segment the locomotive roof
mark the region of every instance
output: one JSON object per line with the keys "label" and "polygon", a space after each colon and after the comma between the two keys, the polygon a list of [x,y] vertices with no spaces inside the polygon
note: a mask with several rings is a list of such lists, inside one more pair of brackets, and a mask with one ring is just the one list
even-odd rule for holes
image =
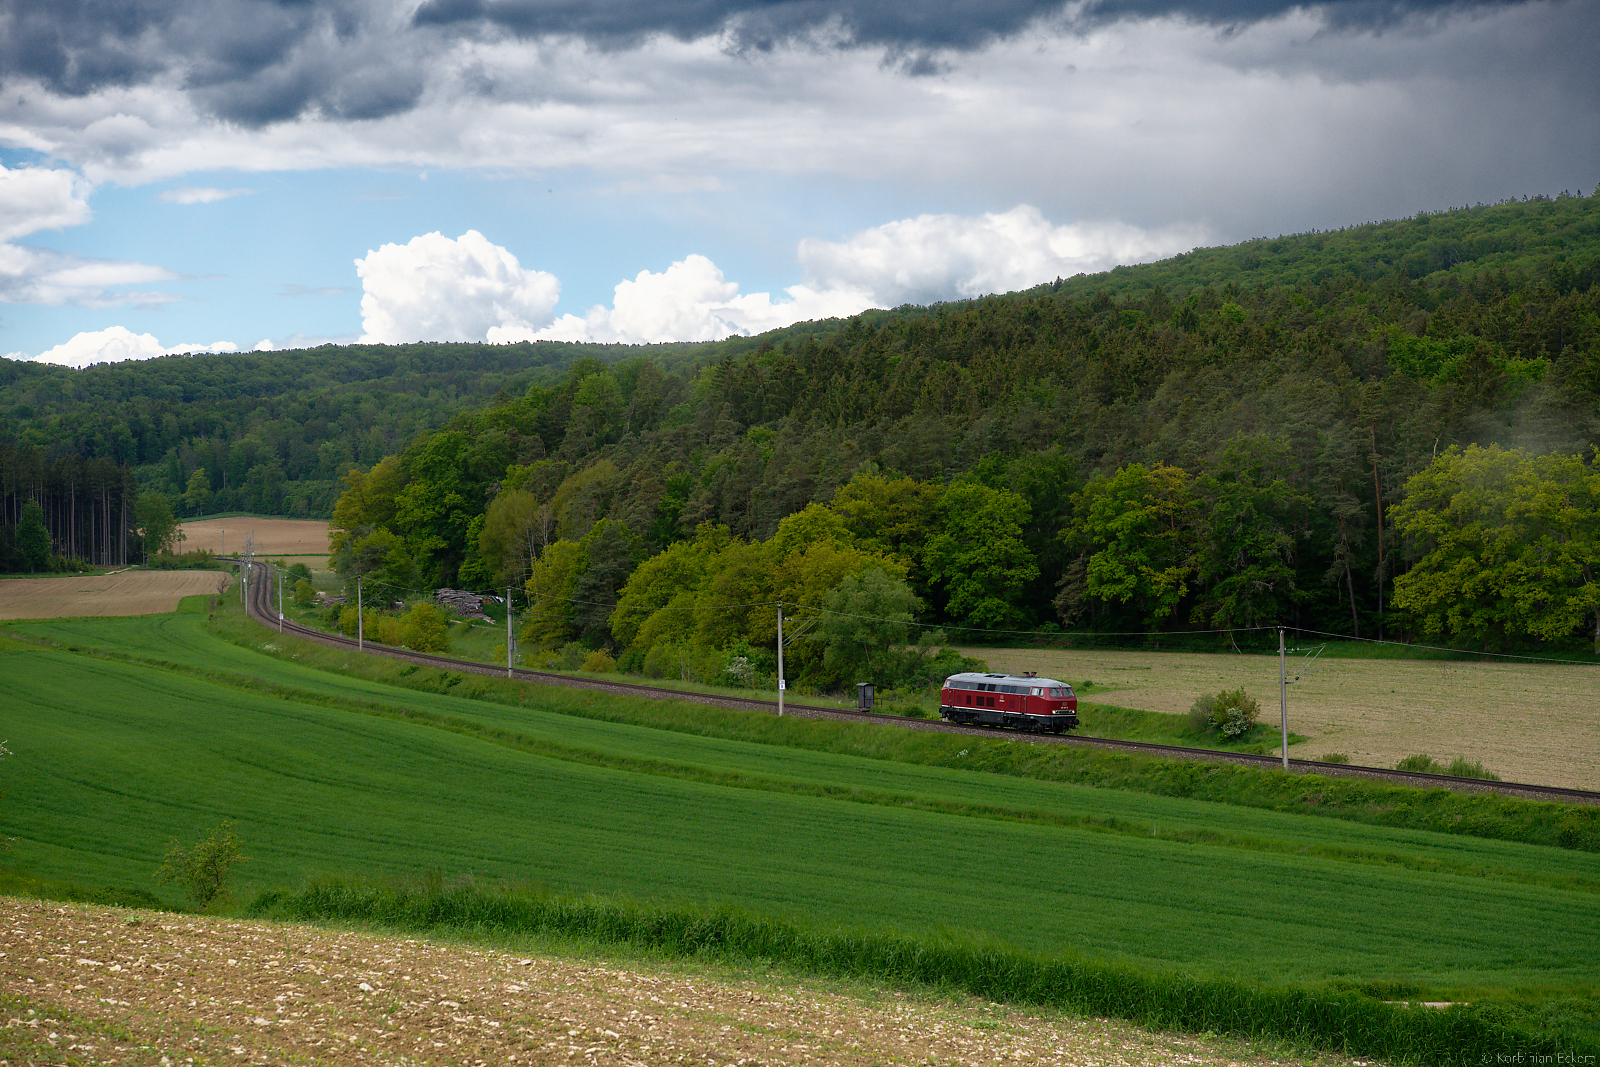
{"label": "locomotive roof", "polygon": [[1017,676],[1005,674],[970,672],[953,674],[947,677],[946,684],[952,681],[964,681],[991,684],[1070,688],[1070,684],[1044,677],[1030,676]]}

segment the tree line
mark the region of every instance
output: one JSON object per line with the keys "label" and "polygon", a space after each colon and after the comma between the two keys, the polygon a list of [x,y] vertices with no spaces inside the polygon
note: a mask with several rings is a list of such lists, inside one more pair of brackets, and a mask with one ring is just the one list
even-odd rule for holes
{"label": "tree line", "polygon": [[49,461],[41,451],[0,445],[0,573],[33,573],[97,566],[122,566],[139,559],[142,547],[139,535],[138,485],[129,469],[106,458],[63,457]]}

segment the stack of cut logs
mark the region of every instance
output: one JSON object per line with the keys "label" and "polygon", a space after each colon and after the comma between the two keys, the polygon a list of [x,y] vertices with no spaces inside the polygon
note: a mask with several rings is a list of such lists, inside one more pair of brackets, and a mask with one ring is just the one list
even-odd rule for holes
{"label": "stack of cut logs", "polygon": [[436,591],[435,599],[439,606],[465,618],[490,621],[482,611],[484,597],[468,591],[445,588],[441,588]]}

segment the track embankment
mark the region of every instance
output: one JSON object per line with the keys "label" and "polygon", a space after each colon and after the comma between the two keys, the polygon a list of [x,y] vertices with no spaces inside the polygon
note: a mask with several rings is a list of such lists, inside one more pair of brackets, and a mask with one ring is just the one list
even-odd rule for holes
{"label": "track embankment", "polygon": [[[279,617],[270,599],[272,567],[258,562],[252,566],[258,574],[246,603],[250,615],[264,626],[333,647],[347,648],[436,668],[535,683],[590,689],[641,698],[689,700],[706,705],[778,713],[776,701],[692,693],[660,687],[581,678],[550,672],[514,669],[395,648],[327,633]],[[1175,759],[1225,762],[1272,769],[1282,768],[1281,757],[1183,747],[1073,735],[1034,734],[952,724],[939,721],[871,714],[786,702],[783,713],[803,717],[854,722],[868,721],[908,729],[979,735],[1023,743],[1089,746]],[[1567,804],[1600,804],[1600,792],[1524,783],[1498,782],[1346,764],[1333,764],[1290,758],[1288,768],[1294,773],[1365,779],[1414,788],[1490,793]]]}

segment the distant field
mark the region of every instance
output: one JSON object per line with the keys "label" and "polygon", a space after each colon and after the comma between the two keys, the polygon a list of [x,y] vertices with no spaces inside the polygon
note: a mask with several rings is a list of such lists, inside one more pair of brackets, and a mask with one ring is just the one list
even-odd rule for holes
{"label": "distant field", "polygon": [[[1404,757],[1422,752],[1447,761],[1457,755],[1481,762],[1504,779],[1589,789],[1600,789],[1600,667],[1524,664],[1506,661],[1469,662],[1322,659],[1288,691],[1290,729],[1311,739],[1293,747],[1292,755],[1309,758],[1340,751],[1357,763],[1389,767]],[[1030,670],[1078,685],[1086,680],[1116,688],[1089,700],[1172,714],[1185,713],[1199,694],[1242,685],[1261,704],[1263,721],[1278,722],[1278,657],[1249,655],[976,648],[962,651],[986,660],[993,669],[1013,672]],[[1299,657],[1290,659],[1290,677],[1295,672]]]}
{"label": "distant field", "polygon": [[80,616],[125,616],[172,612],[184,596],[218,592],[227,576],[215,571],[181,571],[161,572],[125,571],[116,574],[92,576],[58,576],[0,581],[0,619],[35,619]]}
{"label": "distant field", "polygon": [[184,523],[181,529],[186,539],[181,545],[183,551],[207,550],[220,554],[236,554],[244,550],[247,537],[252,537],[256,556],[321,557],[321,563],[304,560],[316,569],[324,568],[328,549],[328,522],[320,520],[302,520],[267,517],[236,516]]}

